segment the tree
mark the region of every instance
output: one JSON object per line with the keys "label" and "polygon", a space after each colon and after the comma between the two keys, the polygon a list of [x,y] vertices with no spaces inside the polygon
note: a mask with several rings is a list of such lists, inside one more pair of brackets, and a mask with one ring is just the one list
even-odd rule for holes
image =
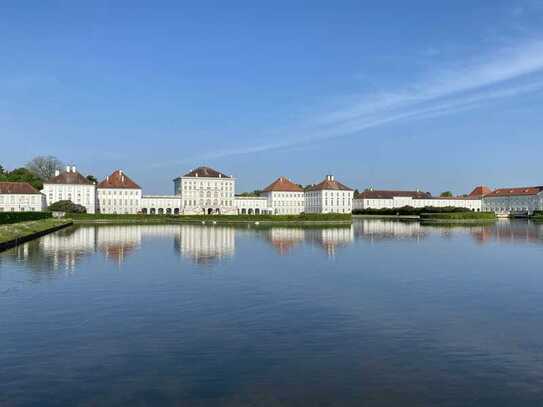
{"label": "tree", "polygon": [[63,164],[60,160],[53,156],[38,156],[33,158],[30,162],[26,164],[26,168],[33,173],[43,180],[49,179],[54,176],[56,170],[60,170],[63,166]]}
{"label": "tree", "polygon": [[88,175],[86,176],[87,180],[88,180],[94,183],[98,183],[98,181],[96,177],[92,175]]}
{"label": "tree", "polygon": [[440,194],[440,197],[453,197],[453,195],[451,191],[445,191]]}
{"label": "tree", "polygon": [[41,179],[35,174],[30,171],[26,168],[19,168],[10,172],[6,172],[3,176],[6,181],[13,182],[26,182],[30,184],[35,188],[39,190],[43,189],[43,183]]}
{"label": "tree", "polygon": [[48,210],[57,212],[76,213],[86,213],[86,207],[76,204],[69,200],[61,200],[49,205]]}
{"label": "tree", "polygon": [[4,175],[5,171],[2,165],[0,165],[0,176],[3,175]]}

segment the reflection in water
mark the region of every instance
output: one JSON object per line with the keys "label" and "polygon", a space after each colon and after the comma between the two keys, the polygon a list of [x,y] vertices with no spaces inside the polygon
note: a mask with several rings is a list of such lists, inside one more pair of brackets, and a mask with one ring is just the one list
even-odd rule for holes
{"label": "reflection in water", "polygon": [[270,227],[260,228],[211,225],[103,225],[81,226],[65,229],[20,246],[7,252],[0,260],[23,262],[41,271],[58,270],[73,271],[79,261],[87,255],[97,252],[102,253],[106,259],[121,265],[142,246],[142,242],[147,238],[173,238],[175,253],[197,264],[213,264],[234,256],[236,245],[236,238],[247,236],[265,239],[276,249],[279,255],[288,255],[297,245],[310,244],[323,249],[329,257],[335,256],[337,248],[348,246],[356,240],[366,240],[373,243],[393,239],[403,239],[420,241],[432,235],[446,239],[458,234],[470,234],[477,242],[484,243],[493,241],[502,242],[543,242],[543,224],[538,224],[527,221],[513,221],[503,220],[494,224],[480,225],[454,225],[422,224],[417,221],[363,219],[354,221],[352,226],[326,227],[322,228],[284,227]]}
{"label": "reflection in water", "polygon": [[184,225],[177,228],[177,233],[175,233],[175,247],[181,255],[199,264],[209,264],[234,255],[235,247],[235,229],[230,227],[216,226]]}
{"label": "reflection in water", "polygon": [[[542,248],[543,226],[524,221],[504,222],[488,225],[448,226],[386,220],[355,220],[352,226],[320,228],[203,225],[81,226],[63,230],[0,254],[0,369],[0,405],[201,406],[309,405],[374,406],[487,406],[540,405],[543,398],[543,339],[543,275],[540,270]],[[191,272],[205,267],[214,268],[215,273]],[[324,255],[336,256],[333,262],[322,261]]]}

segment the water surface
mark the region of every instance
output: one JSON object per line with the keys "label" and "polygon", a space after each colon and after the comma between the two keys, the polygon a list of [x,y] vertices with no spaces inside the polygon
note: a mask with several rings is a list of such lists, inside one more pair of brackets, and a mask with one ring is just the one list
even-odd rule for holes
{"label": "water surface", "polygon": [[0,254],[0,406],[187,406],[500,406],[543,405],[543,226],[523,221],[500,221],[495,225],[463,227],[428,226],[415,222],[356,220],[353,226],[324,228],[175,225],[118,226],[111,225],[71,227]]}

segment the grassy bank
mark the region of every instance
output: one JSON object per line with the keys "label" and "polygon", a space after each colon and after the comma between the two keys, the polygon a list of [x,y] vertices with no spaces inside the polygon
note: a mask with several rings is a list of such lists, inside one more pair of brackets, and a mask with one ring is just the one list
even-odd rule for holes
{"label": "grassy bank", "polygon": [[0,246],[14,240],[24,239],[37,233],[45,232],[63,225],[72,223],[68,220],[59,220],[50,218],[40,220],[0,225]]}
{"label": "grassy bank", "polygon": [[493,221],[497,219],[496,215],[491,212],[456,212],[454,213],[422,213],[420,216],[421,220],[446,221]]}
{"label": "grassy bank", "polygon": [[134,223],[138,224],[159,223],[206,222],[229,223],[243,223],[254,222],[277,223],[301,223],[334,222],[338,223],[351,222],[353,217],[349,214],[312,214],[290,215],[179,215],[153,215],[101,214],[67,214],[66,218],[78,223]]}

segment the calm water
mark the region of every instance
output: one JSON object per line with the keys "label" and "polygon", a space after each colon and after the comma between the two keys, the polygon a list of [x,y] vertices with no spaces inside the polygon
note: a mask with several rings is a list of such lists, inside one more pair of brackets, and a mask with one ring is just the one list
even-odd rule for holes
{"label": "calm water", "polygon": [[352,227],[323,229],[231,227],[190,225],[74,227],[0,254],[0,406],[398,406],[543,406],[543,225],[503,221],[494,226],[434,227],[412,223],[373,220],[356,222]]}

